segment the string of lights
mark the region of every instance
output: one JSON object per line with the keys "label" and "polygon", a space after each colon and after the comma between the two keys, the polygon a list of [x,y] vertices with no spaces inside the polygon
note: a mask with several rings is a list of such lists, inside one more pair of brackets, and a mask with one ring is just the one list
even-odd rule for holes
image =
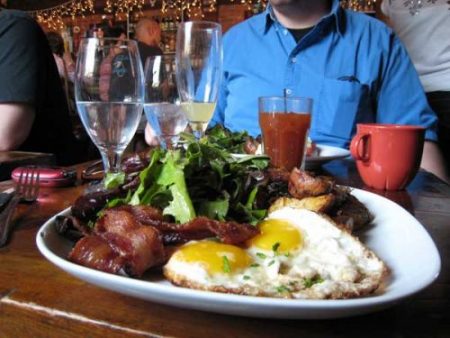
{"label": "string of lights", "polygon": [[107,0],[106,3],[104,10],[106,13],[113,14],[117,16],[119,16],[122,14],[127,15],[131,12],[136,10],[140,12],[141,12],[144,6],[145,2],[144,0]]}
{"label": "string of lights", "polygon": [[376,0],[342,0],[341,3],[342,7],[353,10],[358,11],[370,12],[375,10],[375,6]]}
{"label": "string of lights", "polygon": [[[47,26],[51,29],[60,30],[64,28],[63,17],[70,17],[73,19],[95,13],[94,6],[96,0],[71,0],[53,7],[29,12],[39,23]],[[175,15],[177,20],[180,21],[185,17],[192,19],[205,18],[205,13],[217,11],[217,0],[161,0],[160,2],[155,0],[150,0],[146,2],[153,8],[160,4],[162,14],[171,13],[171,15]],[[119,17],[124,15],[127,16],[134,11],[138,12],[137,16],[141,16],[146,0],[107,0],[104,9],[105,12]],[[376,0],[342,0],[341,5],[345,8],[362,11],[373,11]],[[232,3],[239,3],[247,6],[247,9],[255,13],[262,11],[265,7],[268,0],[231,0]]]}
{"label": "string of lights", "polygon": [[35,18],[39,23],[45,25],[51,29],[56,30],[60,30],[64,28],[64,23],[62,19],[64,17],[71,17],[73,20],[77,17],[85,17],[86,15],[95,13],[94,8],[94,0],[71,0],[59,5],[52,7],[40,10],[32,11],[28,12],[31,16]]}

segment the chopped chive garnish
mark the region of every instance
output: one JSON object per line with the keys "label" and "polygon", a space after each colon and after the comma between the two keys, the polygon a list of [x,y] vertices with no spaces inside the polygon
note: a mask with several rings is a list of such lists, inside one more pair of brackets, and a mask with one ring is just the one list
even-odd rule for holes
{"label": "chopped chive garnish", "polygon": [[272,249],[276,254],[277,252],[277,251],[280,245],[280,242],[276,242],[272,247]]}
{"label": "chopped chive garnish", "polygon": [[281,285],[276,288],[276,289],[278,293],[290,292],[291,290],[287,287],[285,285]]}
{"label": "chopped chive garnish", "polygon": [[250,265],[250,267],[255,268],[261,266],[257,263],[254,263]]}
{"label": "chopped chive garnish", "polygon": [[275,262],[275,260],[273,260],[269,262],[268,266],[270,266],[274,264]]}
{"label": "chopped chive garnish", "polygon": [[264,254],[259,252],[255,254],[260,258],[265,259],[267,256]]}
{"label": "chopped chive garnish", "polygon": [[316,284],[324,282],[320,275],[318,275],[311,278],[305,278],[304,280],[304,284],[305,288],[309,288]]}
{"label": "chopped chive garnish", "polygon": [[247,275],[244,275],[243,278],[244,280],[248,280],[252,278],[251,277]]}
{"label": "chopped chive garnish", "polygon": [[224,256],[222,257],[223,259],[223,270],[225,273],[229,273],[231,272],[231,268],[230,263],[227,257],[228,256]]}

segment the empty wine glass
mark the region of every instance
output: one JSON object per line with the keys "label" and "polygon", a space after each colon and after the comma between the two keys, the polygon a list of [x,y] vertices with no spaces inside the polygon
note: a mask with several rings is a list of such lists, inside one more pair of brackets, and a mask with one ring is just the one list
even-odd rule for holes
{"label": "empty wine glass", "polygon": [[155,56],[147,58],[145,68],[145,99],[144,108],[147,120],[157,136],[162,147],[166,149],[171,149],[177,146],[179,139],[179,133],[186,129],[188,122],[186,116],[182,109],[178,90],[176,85],[175,58],[171,55]]}
{"label": "empty wine glass", "polygon": [[78,112],[82,122],[88,134],[101,153],[105,173],[105,177],[123,176],[121,169],[121,157],[125,149],[133,137],[135,133],[142,115],[144,94],[143,85],[143,72],[138,51],[137,43],[133,41],[120,39],[101,39],[91,38],[82,40],[80,44],[76,68],[75,95]]}
{"label": "empty wine glass", "polygon": [[202,137],[213,114],[217,101],[220,82],[222,74],[222,36],[221,27],[218,23],[202,21],[191,21],[181,23],[178,28],[177,35],[176,50],[177,80],[178,88],[184,111],[189,121],[190,126],[197,139]]}

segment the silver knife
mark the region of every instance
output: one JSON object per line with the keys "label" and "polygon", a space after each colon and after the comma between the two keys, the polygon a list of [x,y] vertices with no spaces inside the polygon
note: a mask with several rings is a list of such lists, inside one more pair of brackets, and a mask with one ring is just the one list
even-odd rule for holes
{"label": "silver knife", "polygon": [[13,195],[14,191],[13,187],[2,192],[0,192],[0,212],[1,212],[11,199]]}

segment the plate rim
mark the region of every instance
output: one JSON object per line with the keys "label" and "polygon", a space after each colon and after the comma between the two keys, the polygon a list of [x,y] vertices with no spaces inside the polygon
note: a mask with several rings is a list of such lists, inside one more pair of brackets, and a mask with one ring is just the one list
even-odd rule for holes
{"label": "plate rim", "polygon": [[[382,196],[361,189],[351,188],[357,194],[383,200],[394,205],[404,211],[424,238],[432,250],[427,253],[435,258],[430,264],[431,272],[412,287],[404,288],[399,292],[386,292],[361,298],[330,300],[320,300],[286,299],[229,294],[183,288],[172,285],[168,281],[156,282],[111,274],[75,264],[61,257],[48,248],[44,240],[44,234],[52,225],[57,216],[64,215],[70,213],[70,207],[52,216],[41,226],[36,236],[36,244],[42,255],[53,264],[76,278],[109,290],[147,300],[174,306],[226,314],[240,315],[260,318],[269,317],[283,319],[313,319],[346,317],[370,312],[387,307],[423,290],[436,280],[441,270],[441,258],[433,240],[423,225],[406,210],[394,202]],[[226,305],[246,305],[252,307],[264,306],[266,311],[270,309],[267,313],[250,312],[238,308],[235,312],[219,306]],[[104,284],[111,282],[123,288],[138,288],[137,293],[121,291],[116,288]],[[205,306],[199,304],[206,300],[217,304],[214,309],[205,309]],[[159,292],[155,295],[144,297],[138,295],[143,289],[147,292]],[[181,302],[171,301],[161,301],[169,295],[174,299],[178,297],[184,298]],[[92,278],[106,280],[102,283],[91,282]],[[197,304],[185,304],[191,300],[196,300]],[[280,310],[277,314],[272,313],[273,309]],[[313,311],[308,315],[302,311]],[[289,313],[292,309],[300,312]],[[348,313],[342,310],[353,310]],[[55,232],[54,228],[49,230]]]}

